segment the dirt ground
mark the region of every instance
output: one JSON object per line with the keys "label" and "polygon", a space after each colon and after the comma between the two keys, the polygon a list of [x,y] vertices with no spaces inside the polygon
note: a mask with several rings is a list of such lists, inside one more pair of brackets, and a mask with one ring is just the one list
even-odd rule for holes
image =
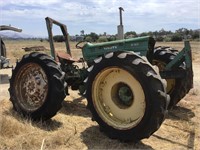
{"label": "dirt ground", "polygon": [[[79,96],[77,92],[70,91],[70,96],[67,96],[63,103],[63,107],[56,116],[52,118],[49,122],[43,123],[35,123],[18,115],[15,111],[12,110],[12,106],[9,100],[9,95],[8,91],[9,85],[9,79],[11,75],[12,69],[4,69],[0,70],[0,149],[158,149],[156,150],[165,149],[196,149],[196,150],[200,149],[200,145],[198,141],[200,141],[200,74],[200,43],[198,42],[191,43],[193,51],[194,88],[187,94],[169,114],[159,130],[154,133],[149,139],[144,139],[138,143],[125,143],[115,140],[110,139],[100,132],[98,125],[96,122],[91,121],[91,114],[86,108],[87,100]],[[157,45],[167,45],[178,48],[183,47],[183,43],[158,43]],[[10,57],[13,53],[9,53]]]}

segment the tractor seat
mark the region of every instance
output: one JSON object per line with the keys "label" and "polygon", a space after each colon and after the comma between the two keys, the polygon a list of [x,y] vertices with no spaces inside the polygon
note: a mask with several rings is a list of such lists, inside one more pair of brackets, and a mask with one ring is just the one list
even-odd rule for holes
{"label": "tractor seat", "polygon": [[72,58],[71,55],[68,54],[64,52],[57,52],[56,62],[57,61],[61,61],[62,58],[63,60],[67,61],[67,63],[81,62],[83,61],[80,59],[79,60],[77,59]]}

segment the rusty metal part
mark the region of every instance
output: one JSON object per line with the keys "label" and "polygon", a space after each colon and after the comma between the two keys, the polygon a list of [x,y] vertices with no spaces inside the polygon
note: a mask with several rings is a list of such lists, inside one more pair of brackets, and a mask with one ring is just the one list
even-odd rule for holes
{"label": "rusty metal part", "polygon": [[76,59],[72,57],[70,57],[72,56],[68,54],[63,52],[57,52],[57,54],[56,61],[60,61],[61,60],[59,58],[63,59],[67,61],[67,63],[72,63],[76,62],[79,63],[83,63],[84,62],[83,58],[77,59]]}
{"label": "rusty metal part", "polygon": [[123,11],[125,10],[121,7],[119,7],[120,23],[121,24],[117,26],[117,32],[118,30],[117,39],[119,40],[124,39],[124,29],[122,21],[122,11]]}
{"label": "rusty metal part", "polygon": [[59,26],[63,34],[65,41],[65,43],[67,51],[68,54],[71,55],[71,49],[70,51],[69,41],[68,37],[69,35],[67,31],[67,26],[51,18],[47,17],[45,18],[48,32],[49,37],[49,41],[51,50],[51,56],[55,58],[53,59],[56,59],[55,50],[54,44],[53,37],[52,29],[53,25],[54,24]]}
{"label": "rusty metal part", "polygon": [[21,49],[23,49],[27,52],[28,51],[41,51],[48,50],[43,46],[33,46],[31,47],[25,47]]}
{"label": "rusty metal part", "polygon": [[21,69],[16,76],[15,85],[14,83],[16,93],[15,93],[19,100],[20,105],[27,111],[32,112],[38,109],[42,106],[46,99],[48,91],[48,82],[47,77],[43,69],[38,64],[34,63],[26,63]]}
{"label": "rusty metal part", "polygon": [[9,30],[17,32],[22,32],[22,29],[20,29],[10,26],[5,25],[1,25],[0,27],[0,31],[7,30]]}
{"label": "rusty metal part", "polygon": [[121,7],[119,7],[120,19],[120,25],[123,25],[122,20],[122,11],[123,11],[125,10]]}
{"label": "rusty metal part", "polygon": [[[83,62],[81,60],[75,59],[72,57],[70,57],[72,56],[68,54],[63,52],[57,52],[57,57],[59,57],[59,58],[67,60],[67,61],[72,63],[75,62]],[[57,59],[57,58],[56,57],[56,59]]]}

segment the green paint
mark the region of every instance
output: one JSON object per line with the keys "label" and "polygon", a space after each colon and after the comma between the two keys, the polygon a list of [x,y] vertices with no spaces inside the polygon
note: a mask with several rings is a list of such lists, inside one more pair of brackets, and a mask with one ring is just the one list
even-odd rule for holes
{"label": "green paint", "polygon": [[153,40],[154,39],[147,36],[146,37],[142,37],[129,39],[119,40],[108,42],[101,43],[95,44],[88,43],[84,45],[83,49],[82,50],[83,55],[84,59],[88,62],[91,62],[96,58],[105,54],[109,52],[122,51],[133,51],[138,54],[142,56],[146,56],[148,51],[151,46],[149,46],[151,42],[149,42]]}

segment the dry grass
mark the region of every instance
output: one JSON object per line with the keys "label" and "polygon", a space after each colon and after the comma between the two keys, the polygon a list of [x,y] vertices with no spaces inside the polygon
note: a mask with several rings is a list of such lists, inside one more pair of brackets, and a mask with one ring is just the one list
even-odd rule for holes
{"label": "dry grass", "polygon": [[43,122],[35,123],[30,120],[26,119],[15,113],[12,109],[10,102],[6,100],[2,100],[4,101],[0,101],[0,106],[4,109],[1,109],[0,116],[1,117],[0,124],[0,149],[40,149],[43,142],[43,149],[54,149],[73,148],[77,149],[81,149],[84,145],[81,145],[80,132],[85,129],[85,125],[89,124],[90,120],[88,115],[88,119],[81,121],[80,117],[75,115],[66,114],[68,111],[63,110],[55,117],[51,120],[47,122]]}
{"label": "dry grass", "polygon": [[[0,149],[40,149],[42,145],[43,149],[108,149],[106,148],[115,149],[174,149],[172,148],[181,149],[193,149],[199,147],[197,140],[195,141],[196,136],[198,128],[197,127],[198,123],[192,120],[196,117],[194,112],[195,106],[191,103],[186,100],[182,100],[178,107],[169,113],[169,115],[159,130],[152,136],[148,139],[145,139],[138,143],[124,143],[114,140],[107,138],[104,134],[100,132],[96,123],[91,121],[91,115],[89,111],[85,108],[86,104],[86,100],[78,96],[77,93],[73,93],[73,96],[68,97],[63,103],[63,107],[57,115],[48,122],[43,122],[35,123],[27,119],[22,117],[13,111],[10,102],[7,100],[0,101],[0,107],[2,108],[0,112]],[[190,98],[194,98],[197,96],[190,95],[189,94]]]}
{"label": "dry grass", "polygon": [[[192,51],[192,54],[193,60],[200,62],[199,54],[200,48],[200,42],[192,41],[190,43]],[[157,41],[156,46],[169,46],[174,48],[178,50],[182,50],[184,46],[184,43],[182,42],[158,42]]]}
{"label": "dry grass", "polygon": [[[11,63],[14,65],[17,59],[23,58],[22,57],[23,55],[31,52],[26,52],[21,48],[27,47],[40,46],[44,46],[47,50],[43,52],[50,55],[50,47],[48,42],[46,41],[41,42],[36,40],[19,40],[6,40],[4,41],[6,46],[7,52],[7,57],[11,59]],[[77,49],[75,48],[76,42],[70,42],[70,47],[72,51],[72,55],[76,58],[77,58],[81,57],[81,53],[82,53],[80,49]],[[54,43],[57,52],[58,51],[66,51],[65,45],[64,41],[63,43]]]}
{"label": "dry grass", "polygon": [[[86,108],[87,100],[79,96],[77,92],[70,91],[70,96],[67,97],[63,103],[63,107],[56,116],[47,122],[40,122],[36,123],[22,117],[14,111],[8,97],[3,100],[0,100],[0,149],[10,149],[17,150],[28,149],[32,150],[39,149],[106,149],[164,149],[200,149],[199,141],[200,139],[199,128],[200,112],[199,114],[200,101],[199,103],[200,95],[200,77],[200,66],[197,58],[200,57],[199,43],[192,44],[193,52],[197,53],[194,60],[194,71],[195,75],[194,82],[194,87],[186,97],[180,102],[178,107],[171,111],[159,130],[152,135],[149,139],[145,139],[138,143],[125,143],[110,139],[100,132],[97,123],[91,121],[91,114]],[[27,42],[18,43],[18,41],[6,41],[9,56],[13,61],[16,57],[20,57],[24,52],[21,47],[33,46],[38,45],[44,46],[49,49],[48,42]],[[71,43],[74,56],[79,57],[82,52],[74,48],[75,43]],[[160,45],[168,45],[172,46],[176,45],[181,48],[183,47],[182,43],[157,43]],[[63,50],[62,46],[57,43],[60,48],[59,50]],[[6,84],[0,84],[1,87]]]}

